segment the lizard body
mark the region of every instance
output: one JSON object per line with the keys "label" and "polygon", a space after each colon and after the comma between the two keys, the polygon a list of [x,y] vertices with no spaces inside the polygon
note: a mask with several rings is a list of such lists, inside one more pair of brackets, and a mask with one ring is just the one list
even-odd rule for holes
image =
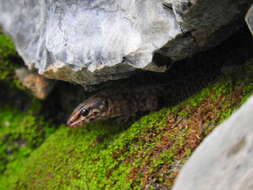
{"label": "lizard body", "polygon": [[130,116],[134,115],[139,112],[143,113],[144,112],[149,112],[158,110],[161,107],[163,98],[167,96],[164,93],[164,88],[159,86],[155,87],[144,87],[129,89],[120,89],[112,91],[107,90],[99,92],[96,94],[90,97],[77,106],[77,107],[72,113],[68,120],[67,125],[72,128],[80,127],[80,126],[99,120],[105,120],[109,118],[117,117],[122,116]]}
{"label": "lizard body", "polygon": [[190,96],[208,84],[208,83],[215,78],[213,76],[209,77],[200,77],[197,81],[194,79],[188,79],[171,82],[168,84],[161,84],[150,86],[145,86],[133,88],[126,88],[113,90],[109,90],[101,91],[90,97],[77,106],[70,116],[67,122],[67,125],[72,128],[76,128],[86,124],[100,120],[105,120],[110,118],[119,117],[128,117],[141,113],[156,111],[163,107],[172,105]]}

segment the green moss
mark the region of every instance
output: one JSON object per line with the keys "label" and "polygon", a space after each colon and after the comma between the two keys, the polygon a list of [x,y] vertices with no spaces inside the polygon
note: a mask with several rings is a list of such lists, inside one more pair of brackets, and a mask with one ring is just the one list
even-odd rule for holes
{"label": "green moss", "polygon": [[[93,190],[102,189],[136,189],[164,187],[170,188],[180,167],[188,158],[195,148],[208,133],[212,131],[215,126],[230,116],[252,93],[253,88],[252,61],[249,61],[241,72],[230,73],[222,76],[208,87],[176,106],[167,108],[143,117],[127,128],[119,125],[112,121],[100,122],[78,129],[72,129],[62,126],[51,136],[55,129],[45,122],[42,118],[37,116],[41,108],[41,103],[33,98],[30,102],[30,108],[23,113],[19,110],[8,107],[0,109],[0,170],[2,174],[0,178],[0,189],[9,189],[86,189]],[[15,87],[19,86],[12,74],[18,65],[11,61],[11,57],[16,55],[13,45],[8,37],[0,34],[0,79]],[[203,124],[201,119],[203,117]]]}
{"label": "green moss", "polygon": [[16,88],[22,89],[22,90],[26,89],[22,85],[20,81],[16,79],[15,74],[14,75],[16,69],[22,66],[23,64],[16,51],[15,46],[10,37],[0,32],[0,82],[4,82]]}
{"label": "green moss", "polygon": [[41,102],[19,90],[24,88],[15,77],[15,69],[21,66],[20,62],[21,62],[16,52],[15,47],[11,39],[0,31],[0,84],[1,88],[0,97],[1,100],[0,105],[0,174],[0,189],[8,189],[10,188],[6,181],[9,181],[10,184],[14,184],[12,180],[12,176],[23,167],[24,162],[35,149],[40,146],[47,137],[54,132],[55,129],[51,125],[44,121],[42,117],[37,115],[41,109]]}
{"label": "green moss", "polygon": [[16,55],[15,45],[14,44],[10,38],[10,36],[9,38],[6,34],[5,36],[0,30],[0,53],[1,57],[6,57],[14,55]]}
{"label": "green moss", "polygon": [[54,129],[48,124],[43,121],[43,119],[35,117],[31,114],[32,110],[25,112],[21,112],[15,109],[11,108],[1,108],[0,111],[0,174],[0,189],[9,189],[8,186],[4,183],[7,179],[11,181],[13,175],[22,167],[25,160],[30,155],[32,151],[42,144],[46,137],[53,133]]}
{"label": "green moss", "polygon": [[[203,89],[201,92],[200,92],[193,97],[195,98],[191,98],[187,101],[187,105],[188,104],[192,106],[198,106],[199,103],[204,100],[207,95],[210,94],[210,89],[208,88]],[[185,104],[184,102],[183,104]]]}
{"label": "green moss", "polygon": [[[174,178],[174,174],[192,153],[195,144],[190,142],[200,138],[201,139],[209,133],[217,123],[219,123],[231,115],[234,110],[245,100],[243,97],[247,97],[252,93],[253,87],[252,82],[253,76],[246,76],[245,73],[243,77],[237,79],[241,81],[232,82],[230,77],[224,76],[196,95],[188,99],[176,107],[164,109],[160,111],[143,117],[128,128],[122,128],[111,121],[95,123],[80,129],[69,129],[63,126],[53,135],[47,139],[39,149],[32,153],[19,175],[17,174],[15,179],[16,183],[12,184],[13,188],[20,189],[96,189],[140,189],[148,185],[150,189],[154,188],[158,185],[171,186]],[[195,113],[202,106],[204,110],[199,114],[208,112],[207,108],[211,105],[210,109],[214,106],[219,106],[219,111],[212,110],[212,119],[207,118],[203,124],[203,132],[196,134]],[[181,129],[176,126],[169,126],[168,119],[171,115],[172,119],[175,115],[183,119],[179,121]],[[236,90],[239,84],[243,84],[242,89],[240,91],[242,98],[236,96]],[[208,98],[212,103],[206,103]],[[187,126],[183,126],[185,121]],[[194,135],[199,136],[196,139]]]}

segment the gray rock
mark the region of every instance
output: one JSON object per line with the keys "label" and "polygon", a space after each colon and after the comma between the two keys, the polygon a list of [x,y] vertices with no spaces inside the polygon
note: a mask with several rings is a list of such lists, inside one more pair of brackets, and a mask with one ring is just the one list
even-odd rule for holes
{"label": "gray rock", "polygon": [[56,1],[48,0],[24,0],[20,1],[12,0],[0,0],[0,23],[6,32],[10,34],[15,42],[19,53],[23,58],[28,66],[37,68],[39,73],[51,78],[77,83],[84,85],[101,83],[103,81],[126,77],[137,69],[156,71],[164,71],[166,66],[160,67],[152,61],[154,52],[166,55],[173,61],[179,60],[217,44],[232,34],[236,29],[235,25],[226,28],[227,33],[219,30],[244,14],[244,9],[248,8],[250,0],[233,1],[229,0],[204,0],[200,1],[194,0],[140,0],[136,1],[124,0],[60,0]]}
{"label": "gray rock", "polygon": [[178,35],[174,40],[169,40],[167,44],[163,46],[160,52],[164,55],[168,56],[174,60],[179,60],[190,56],[200,51],[206,50],[217,45],[232,35],[241,25],[244,16],[247,10],[250,6],[253,0],[242,0],[238,1],[224,0],[166,0],[171,6],[176,17],[176,22],[180,25],[183,35]]}
{"label": "gray rock", "polygon": [[252,179],[253,175],[253,118],[253,96],[243,106],[226,121],[216,128],[204,141],[197,149],[181,171],[172,190],[183,190],[185,189],[190,190],[253,190],[253,183]]}
{"label": "gray rock", "polygon": [[253,34],[253,4],[250,9],[249,9],[245,18],[247,24],[252,34]]}
{"label": "gray rock", "polygon": [[25,0],[21,1],[11,0],[10,1],[0,0],[0,22],[6,31],[11,34],[17,46],[18,51],[24,59],[27,65],[37,68],[39,72],[53,78],[65,80],[73,82],[88,84],[92,84],[111,79],[122,78],[124,74],[132,71],[138,68],[154,68],[148,65],[152,62],[152,55],[155,50],[161,47],[169,40],[175,37],[180,31],[172,12],[164,9],[161,0],[130,1],[122,0],[95,0],[91,1],[83,0],[38,1],[32,0]]}

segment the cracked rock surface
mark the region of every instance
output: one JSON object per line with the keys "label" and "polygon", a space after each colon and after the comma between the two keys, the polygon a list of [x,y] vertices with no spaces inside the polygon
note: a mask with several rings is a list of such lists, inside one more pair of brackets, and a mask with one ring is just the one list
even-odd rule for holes
{"label": "cracked rock surface", "polygon": [[188,57],[197,52],[214,46],[230,36],[240,26],[237,22],[243,16],[251,1],[247,0],[236,1],[228,0],[148,0],[91,0],[60,0],[56,1],[48,0],[24,0],[20,1],[12,0],[0,0],[0,23],[5,31],[11,35],[16,44],[19,53],[30,68],[35,67],[42,74],[48,77],[80,84],[84,86],[96,84],[106,81],[127,77],[137,69],[141,69],[161,72],[166,69],[166,65],[157,64],[153,59],[154,54],[161,54],[169,57],[172,62]]}

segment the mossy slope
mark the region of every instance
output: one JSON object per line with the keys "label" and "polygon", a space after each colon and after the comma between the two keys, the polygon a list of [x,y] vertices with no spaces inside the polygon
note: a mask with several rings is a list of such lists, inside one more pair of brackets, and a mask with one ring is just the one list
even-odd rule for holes
{"label": "mossy slope", "polygon": [[[20,66],[20,61],[17,61],[18,59],[14,44],[10,38],[6,35],[3,34],[0,29],[0,82],[6,82],[6,83],[14,85],[17,81],[15,79],[13,74],[15,69],[19,66]],[[15,60],[15,61],[12,60],[16,59]]]}
{"label": "mossy slope", "polygon": [[14,184],[13,177],[23,166],[23,164],[33,150],[40,146],[47,137],[54,132],[56,128],[44,120],[39,114],[41,107],[41,102],[29,95],[21,84],[15,77],[15,69],[24,65],[16,52],[15,47],[11,39],[0,31],[0,101],[0,173],[0,190],[10,189],[10,184]]}
{"label": "mossy slope", "polygon": [[[171,187],[180,168],[203,138],[216,126],[225,119],[252,94],[253,86],[253,61],[247,63],[244,67],[234,72],[226,73],[208,87],[180,104],[143,117],[129,127],[124,127],[112,121],[100,122],[78,129],[72,129],[62,126],[53,133],[56,129],[49,124],[38,114],[41,103],[21,93],[17,88],[22,88],[14,76],[14,70],[21,65],[16,57],[14,46],[10,39],[0,33],[0,82],[1,88],[0,95],[1,99],[0,106],[0,172],[0,190],[23,189],[85,189],[93,190],[103,189],[166,189]],[[4,106],[8,102],[12,102],[12,107]],[[8,86],[3,93],[3,84]],[[27,101],[28,105],[24,106],[23,100]]]}
{"label": "mossy slope", "polygon": [[10,185],[12,182],[12,176],[22,167],[24,162],[28,157],[34,149],[41,145],[46,138],[55,130],[51,125],[44,122],[42,118],[32,115],[29,111],[21,112],[16,109],[10,108],[5,107],[0,109],[0,173],[1,171],[0,180],[0,189],[8,189],[9,185],[5,183],[7,179]]}
{"label": "mossy slope", "polygon": [[11,184],[13,189],[87,189],[91,190],[104,189],[155,189],[170,188],[180,168],[190,155],[194,149],[213,128],[225,119],[249,97],[253,89],[253,60],[234,72],[228,73],[218,79],[207,88],[190,98],[180,104],[143,117],[138,121],[127,128],[120,127],[115,123],[109,121],[92,124],[80,129],[70,129],[64,126],[48,138],[45,143],[34,152],[27,160],[24,168],[15,177],[16,184]]}

